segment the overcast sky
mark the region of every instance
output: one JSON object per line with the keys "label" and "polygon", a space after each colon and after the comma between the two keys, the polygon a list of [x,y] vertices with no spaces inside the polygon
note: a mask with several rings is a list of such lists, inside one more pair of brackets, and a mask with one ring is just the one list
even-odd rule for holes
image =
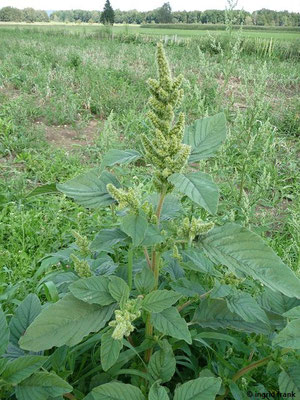
{"label": "overcast sky", "polygon": [[[0,0],[0,8],[7,6],[11,6],[19,8],[32,7],[36,9],[53,10],[81,9],[90,10],[102,10],[105,0],[22,0]],[[285,10],[297,12],[300,12],[300,0],[239,0],[238,4],[238,8],[242,8],[248,11],[252,11],[264,8],[275,10]],[[226,5],[226,0],[170,0],[172,10],[188,10],[224,9]],[[127,10],[136,9],[142,11],[152,10],[153,9],[161,6],[166,0],[111,0],[112,7],[116,9]]]}

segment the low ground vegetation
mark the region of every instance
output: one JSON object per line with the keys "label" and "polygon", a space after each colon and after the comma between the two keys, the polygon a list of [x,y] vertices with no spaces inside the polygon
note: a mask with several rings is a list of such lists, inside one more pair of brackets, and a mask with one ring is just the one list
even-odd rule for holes
{"label": "low ground vegetation", "polygon": [[[236,32],[222,38],[205,33],[202,42],[192,38],[185,42],[173,38],[163,38],[174,77],[183,74],[182,88],[185,93],[179,111],[184,112],[187,126],[191,126],[194,120],[224,114],[228,133],[219,151],[208,158],[191,160],[187,173],[211,174],[220,191],[218,211],[177,196],[166,205],[164,221],[176,219],[181,209],[188,230],[200,219],[219,226],[239,226],[256,234],[283,260],[287,272],[267,285],[276,285],[276,292],[262,286],[255,276],[233,275],[219,259],[193,258],[192,249],[169,242],[161,266],[165,268],[159,281],[154,273],[154,287],[144,287],[153,277],[148,275],[147,263],[142,250],[130,250],[138,244],[130,226],[122,224],[123,212],[114,207],[90,209],[72,199],[66,186],[59,187],[68,197],[57,193],[55,183],[63,183],[92,169],[97,173],[101,164],[118,177],[123,188],[134,187],[138,194],[153,191],[151,163],[136,156],[144,151],[140,136],[151,131],[146,115],[149,110],[147,80],[156,76],[155,56],[157,36],[140,36],[126,32],[115,34],[109,30],[96,33],[88,30],[69,32],[64,28],[18,28],[1,26],[0,55],[0,297],[3,311],[1,322],[5,327],[4,317],[10,324],[10,347],[0,349],[7,352],[9,361],[21,355],[23,374],[6,369],[7,378],[0,382],[3,398],[28,399],[28,386],[54,386],[53,393],[43,392],[44,399],[53,398],[102,399],[104,388],[119,397],[123,387],[108,386],[117,380],[133,392],[129,399],[141,399],[151,391],[151,400],[172,398],[180,400],[188,379],[200,390],[208,390],[205,399],[216,398],[243,399],[248,390],[259,393],[299,390],[299,336],[295,335],[299,319],[299,297],[293,280],[290,293],[283,289],[285,280],[290,273],[299,278],[299,148],[299,62],[295,55],[284,57],[273,50],[257,51],[253,40],[253,51],[245,51],[242,33]],[[128,287],[132,289],[130,302],[139,295],[151,297],[151,290],[168,291],[176,297],[167,301],[169,312],[176,313],[175,305],[189,324],[197,316],[197,324],[189,326],[191,333],[175,338],[155,322],[156,333],[153,337],[146,314],[153,311],[150,303],[132,311],[137,319],[135,334],[123,341],[124,351],[117,345],[115,361],[102,353],[106,343],[115,346],[112,336],[113,323],[106,331],[79,338],[77,342],[50,343],[50,337],[41,340],[38,348],[32,344],[37,338],[24,340],[23,350],[45,351],[31,356],[18,347],[19,336],[13,328],[18,322],[25,331],[19,314],[24,310],[35,317],[41,310],[40,300],[45,311],[69,300],[68,309],[84,304],[98,312],[98,306],[82,302],[75,283],[98,276],[97,267],[103,270],[110,288],[106,294],[115,300],[107,305],[113,317],[114,302],[121,311],[128,302]],[[132,164],[119,165],[104,157],[113,148],[120,150],[133,149],[138,153],[131,153]],[[236,306],[234,297],[242,293],[247,297],[246,308],[257,307],[257,315],[243,314],[243,309]],[[120,222],[124,232],[101,248],[106,238],[94,236],[108,229],[118,230]],[[121,297],[113,291],[114,276],[122,279],[124,291]],[[224,310],[240,322],[224,324]],[[208,319],[220,311],[220,326],[213,325]],[[31,191],[38,187],[49,195],[33,196]],[[174,229],[165,222],[164,229],[171,235]],[[7,368],[7,358],[2,358],[0,370]],[[291,46],[292,41],[284,39],[282,46]],[[201,241],[197,235],[187,242]],[[200,304],[210,312],[204,316]],[[66,295],[71,284],[73,295]],[[164,369],[164,363],[175,369]],[[148,328],[145,342],[145,323]],[[98,254],[90,256],[90,249]],[[13,395],[16,383],[19,387]]]}

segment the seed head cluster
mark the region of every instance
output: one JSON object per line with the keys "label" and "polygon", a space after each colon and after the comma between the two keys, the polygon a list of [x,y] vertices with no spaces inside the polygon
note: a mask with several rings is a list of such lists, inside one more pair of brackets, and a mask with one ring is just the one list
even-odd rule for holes
{"label": "seed head cluster", "polygon": [[114,330],[112,334],[112,338],[116,340],[122,340],[124,336],[128,336],[134,331],[134,327],[132,324],[133,321],[141,316],[140,303],[139,299],[133,299],[127,301],[123,308],[115,311],[115,319],[109,323],[109,326],[114,327]]}
{"label": "seed head cluster", "polygon": [[[184,132],[185,118],[184,113],[180,113],[176,120],[174,111],[181,103],[183,96],[183,91],[180,87],[182,84],[183,78],[182,74],[172,80],[169,65],[164,52],[163,45],[159,43],[157,49],[157,59],[158,79],[149,79],[148,84],[151,95],[148,102],[150,109],[147,115],[152,125],[152,129],[149,136],[143,134],[141,138],[146,161],[154,167],[154,184],[159,192],[165,187],[168,191],[172,189],[172,184],[168,182],[168,177],[175,173],[181,172],[188,160],[191,150],[190,146],[182,143]],[[118,201],[120,208],[128,207],[137,214],[140,204],[136,192],[133,188],[125,191],[110,184],[106,188],[114,199]]]}
{"label": "seed head cluster", "polygon": [[154,183],[159,191],[163,186],[171,188],[172,186],[168,181],[168,177],[176,172],[180,172],[186,164],[190,154],[190,146],[182,143],[184,132],[185,117],[184,113],[180,113],[176,122],[174,111],[181,103],[183,96],[183,89],[180,88],[184,77],[180,74],[176,79],[172,79],[170,70],[162,44],[159,43],[157,49],[157,58],[158,80],[149,78],[148,83],[151,95],[148,103],[150,108],[148,116],[152,126],[152,130],[149,136],[142,134],[142,142],[147,162],[151,164],[154,168]]}
{"label": "seed head cluster", "polygon": [[90,267],[87,261],[85,260],[81,260],[76,256],[73,254],[72,253],[71,258],[74,264],[74,269],[76,273],[77,273],[79,277],[84,278],[91,277],[92,275]]}
{"label": "seed head cluster", "polygon": [[116,200],[117,200],[119,208],[124,208],[128,207],[134,213],[138,214],[138,211],[140,206],[140,202],[138,196],[138,195],[134,189],[135,188],[129,188],[128,191],[121,189],[116,188],[113,184],[108,184],[107,186],[107,190],[112,197]]}
{"label": "seed head cluster", "polygon": [[86,257],[87,256],[90,254],[89,243],[88,238],[85,236],[80,235],[78,232],[74,231],[72,231],[72,233],[76,240],[75,242],[82,256]]}
{"label": "seed head cluster", "polygon": [[180,236],[186,237],[191,240],[193,240],[197,235],[204,234],[208,233],[214,226],[214,222],[210,222],[206,223],[201,220],[194,217],[191,218],[191,221],[187,216],[183,221],[182,225],[177,231],[177,235]]}

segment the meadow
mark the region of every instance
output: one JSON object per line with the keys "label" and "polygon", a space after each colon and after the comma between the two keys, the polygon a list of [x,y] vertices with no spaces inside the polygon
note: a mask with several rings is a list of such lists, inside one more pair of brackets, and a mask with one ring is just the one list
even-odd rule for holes
{"label": "meadow", "polygon": [[[2,24],[0,28],[0,301],[9,316],[29,292],[35,292],[42,299],[53,300],[44,285],[46,275],[61,268],[59,263],[52,265],[47,256],[55,254],[74,243],[73,230],[92,240],[94,235],[115,218],[104,209],[88,210],[67,197],[59,195],[28,196],[37,186],[63,182],[100,165],[104,155],[109,149],[141,149],[140,135],[148,130],[147,114],[149,94],[146,83],[147,78],[156,76],[155,54],[157,41],[162,37],[173,75],[183,74],[184,97],[181,107],[188,125],[194,120],[224,111],[228,125],[227,139],[217,155],[207,160],[201,160],[193,167],[213,176],[220,189],[220,200],[218,212],[213,219],[215,224],[235,222],[260,235],[296,275],[300,278],[300,208],[299,195],[300,73],[298,32],[232,32],[230,38],[227,33],[186,30],[174,30],[128,27],[114,27],[113,32],[94,26],[30,26]],[[148,166],[139,163],[125,166],[120,170],[122,185],[150,185],[152,174]],[[262,372],[266,387],[277,388],[269,366],[269,372]],[[202,215],[194,206],[186,212]],[[80,400],[83,389],[79,387],[77,395]],[[143,174],[138,176],[137,167],[142,168]],[[246,388],[251,379],[241,384]]]}

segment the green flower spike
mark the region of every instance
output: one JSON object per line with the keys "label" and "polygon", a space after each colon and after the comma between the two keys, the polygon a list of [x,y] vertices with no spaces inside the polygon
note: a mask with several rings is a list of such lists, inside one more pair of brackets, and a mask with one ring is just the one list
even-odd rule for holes
{"label": "green flower spike", "polygon": [[148,103],[150,108],[148,116],[153,128],[150,137],[142,134],[142,142],[147,162],[151,164],[154,168],[154,183],[159,191],[166,186],[169,190],[173,187],[168,181],[168,177],[176,172],[181,172],[188,160],[190,153],[190,146],[186,145],[182,143],[184,132],[185,116],[181,112],[175,122],[174,109],[179,106],[183,97],[183,91],[180,87],[183,80],[182,74],[173,80],[162,44],[159,43],[157,49],[157,58],[158,80],[153,79],[149,79],[148,83],[151,96]]}
{"label": "green flower spike", "polygon": [[139,195],[133,188],[131,188],[127,191],[126,191],[122,189],[117,189],[114,185],[110,184],[107,185],[107,190],[112,197],[119,203],[119,208],[123,208],[128,207],[135,213],[139,213],[138,212],[140,206]]}
{"label": "green flower spike", "polygon": [[140,309],[141,305],[141,301],[139,298],[134,300],[128,300],[123,308],[115,311],[115,319],[109,323],[109,326],[114,327],[114,330],[112,334],[112,338],[116,340],[122,340],[124,336],[128,336],[134,331],[134,327],[131,322],[140,317],[141,313]]}
{"label": "green flower spike", "polygon": [[74,263],[74,269],[78,276],[82,278],[86,278],[92,276],[92,275],[89,264],[88,263],[86,260],[81,260],[73,254],[72,253],[71,258]]}

